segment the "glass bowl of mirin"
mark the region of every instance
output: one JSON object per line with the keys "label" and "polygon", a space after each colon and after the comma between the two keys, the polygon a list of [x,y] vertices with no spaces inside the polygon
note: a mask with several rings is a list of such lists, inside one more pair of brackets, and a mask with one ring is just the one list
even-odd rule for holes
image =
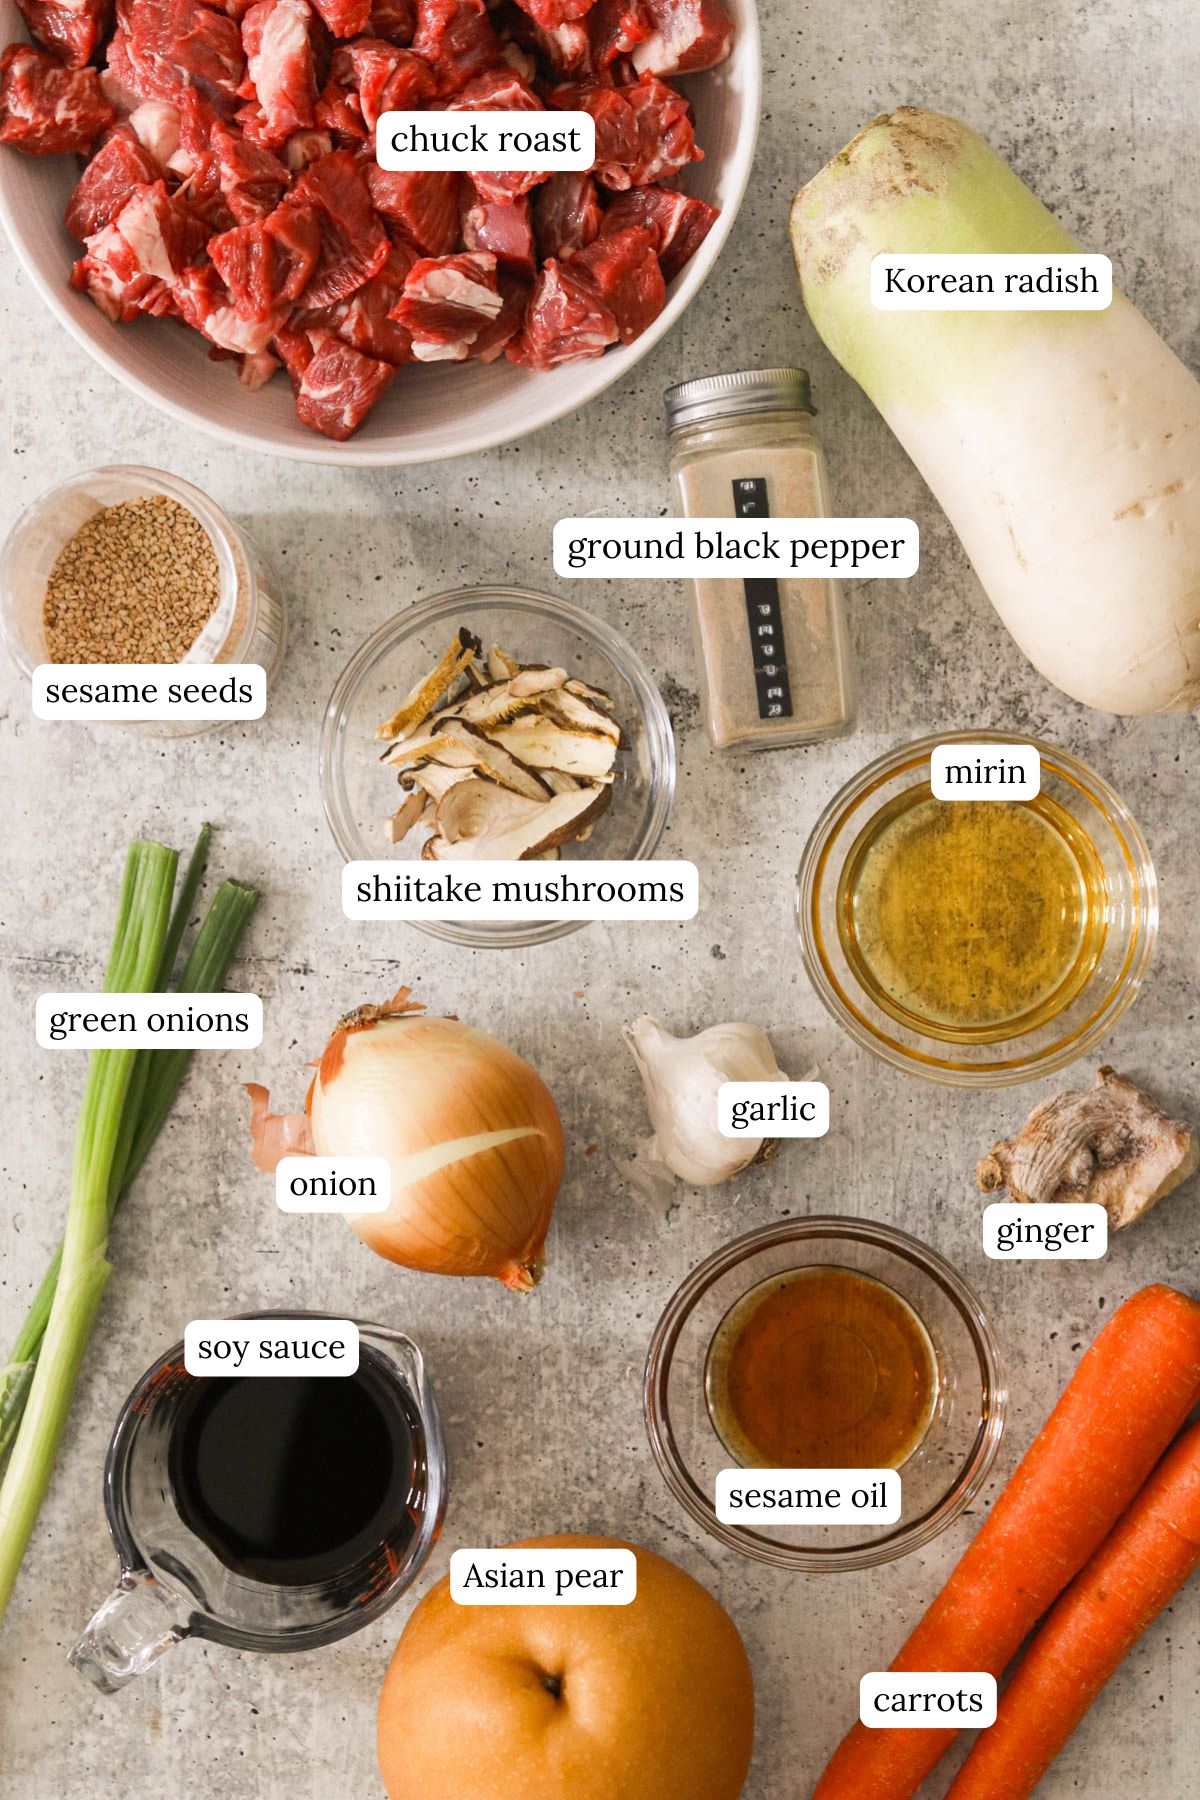
{"label": "glass bowl of mirin", "polygon": [[[609,695],[622,734],[611,801],[588,842],[564,845],[562,860],[645,860],[654,856],[667,824],[676,783],[675,741],[665,704],[644,663],[628,643],[601,619],[555,597],[501,585],[449,591],[417,602],[381,627],[354,655],[336,682],[326,708],[320,742],[320,783],[325,816],[345,860],[420,861],[421,833],[413,832],[397,846],[387,843],[384,821],[399,802],[394,771],[382,766],[376,727],[393,713],[411,687],[431,672],[461,626],[471,630],[486,648],[497,643],[523,662],[559,667]],[[445,941],[476,947],[523,947],[569,934],[583,921],[444,921],[421,922],[416,928]]]}
{"label": "glass bowl of mirin", "polygon": [[[651,1449],[667,1486],[689,1515],[722,1544],[762,1563],[805,1573],[850,1572],[888,1563],[927,1544],[958,1518],[983,1488],[999,1447],[1007,1401],[1006,1374],[992,1328],[976,1295],[943,1257],[904,1232],[866,1220],[828,1215],[781,1222],[740,1237],[702,1262],[677,1289],[655,1329],[646,1365],[644,1399]],[[723,1323],[756,1289],[790,1275],[822,1268],[848,1270],[885,1285],[916,1314],[933,1350],[936,1387],[932,1415],[918,1446],[900,1467],[902,1510],[898,1523],[887,1525],[780,1525],[766,1519],[754,1528],[720,1521],[713,1499],[717,1474],[735,1464],[712,1419],[706,1394],[710,1351]]]}

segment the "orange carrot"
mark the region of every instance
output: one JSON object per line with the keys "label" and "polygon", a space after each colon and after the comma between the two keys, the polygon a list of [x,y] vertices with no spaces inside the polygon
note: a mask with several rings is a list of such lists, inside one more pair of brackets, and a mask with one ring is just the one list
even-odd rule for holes
{"label": "orange carrot", "polygon": [[[939,1595],[890,1667],[898,1671],[989,1671],[999,1676],[1029,1631],[1101,1544],[1200,1398],[1200,1305],[1167,1286],[1157,1285],[1139,1291],[1116,1312],[1084,1357],[1047,1422]],[[859,1724],[844,1739],[814,1791],[813,1800],[909,1800],[957,1735],[947,1728],[868,1729]]]}
{"label": "orange carrot", "polygon": [[1200,1426],[1194,1426],[1167,1455],[1108,1538],[1051,1611],[1001,1699],[995,1726],[981,1733],[945,1800],[1026,1800],[1126,1655],[1200,1564]]}

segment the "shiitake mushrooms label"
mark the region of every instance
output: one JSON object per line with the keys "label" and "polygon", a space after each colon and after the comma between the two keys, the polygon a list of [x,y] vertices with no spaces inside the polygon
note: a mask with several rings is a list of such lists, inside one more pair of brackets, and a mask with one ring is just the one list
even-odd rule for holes
{"label": "shiitake mushrooms label", "polygon": [[983,1729],[995,1724],[997,1711],[997,1684],[995,1676],[984,1671],[954,1672],[906,1672],[883,1671],[864,1674],[860,1682],[860,1721],[869,1728],[921,1728],[938,1727]]}
{"label": "shiitake mushrooms label", "polygon": [[263,1004],[255,993],[212,992],[117,994],[102,992],[47,993],[38,997],[35,1008],[36,1041],[41,1048],[70,1049],[202,1049],[257,1048],[263,1038]]}
{"label": "shiitake mushrooms label", "polygon": [[323,1156],[304,1154],[283,1157],[276,1166],[276,1201],[281,1210],[288,1213],[341,1213],[351,1215],[384,1212],[389,1208],[391,1196],[391,1168],[386,1158],[373,1156]]}
{"label": "shiitake mushrooms label", "polygon": [[346,918],[424,922],[447,920],[552,922],[562,920],[688,920],[699,911],[699,875],[695,864],[686,861],[590,860],[550,863],[532,860],[502,861],[465,859],[452,866],[442,862],[353,861],[343,867],[342,904]]}
{"label": "shiitake mushrooms label", "polygon": [[882,1469],[723,1469],[716,1475],[715,1508],[719,1522],[750,1527],[762,1523],[778,1526],[823,1524],[828,1525],[894,1524],[900,1520],[902,1511],[901,1478],[897,1471]]}
{"label": "shiitake mushrooms label", "polygon": [[32,679],[32,704],[35,717],[42,720],[112,723],[167,722],[232,722],[263,718],[267,703],[266,670],[258,664],[203,665],[177,664],[53,664],[38,665]]}
{"label": "shiitake mushrooms label", "polygon": [[870,298],[877,311],[1102,311],[1111,306],[1113,290],[1112,265],[1108,255],[1082,252],[1022,253],[925,253],[883,252],[871,259]]}
{"label": "shiitake mushrooms label", "polygon": [[1040,753],[1034,745],[981,741],[940,744],[932,750],[930,760],[930,786],[934,798],[943,801],[995,800],[1008,802],[1033,800],[1039,794],[1041,777]]}
{"label": "shiitake mushrooms label", "polygon": [[337,1378],[353,1375],[359,1366],[359,1331],[354,1321],[334,1318],[308,1319],[281,1317],[258,1319],[202,1319],[190,1321],[184,1333],[184,1362],[187,1373],[193,1376],[285,1377],[298,1375]]}
{"label": "shiitake mushrooms label", "polygon": [[451,1556],[450,1587],[452,1600],[463,1606],[511,1605],[622,1606],[632,1603],[637,1593],[637,1555],[630,1549],[543,1548],[539,1549],[459,1549]]}
{"label": "shiitake mushrooms label", "polygon": [[984,1209],[982,1233],[984,1254],[996,1260],[1091,1260],[1105,1257],[1108,1247],[1108,1215],[1103,1205],[1086,1202],[1069,1203],[1047,1202],[1028,1207],[1009,1202],[995,1202]]}

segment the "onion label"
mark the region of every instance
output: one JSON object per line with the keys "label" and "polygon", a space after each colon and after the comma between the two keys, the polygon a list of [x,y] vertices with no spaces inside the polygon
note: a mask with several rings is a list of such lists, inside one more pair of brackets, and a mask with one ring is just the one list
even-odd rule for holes
{"label": "onion label", "polygon": [[48,993],[38,997],[35,1008],[36,1041],[41,1048],[88,1049],[202,1049],[257,1048],[263,1038],[263,1008],[260,996],[246,993],[149,993],[116,995],[104,992]]}
{"label": "onion label", "polygon": [[40,720],[123,723],[155,721],[196,721],[229,722],[260,719],[265,714],[267,702],[266,670],[257,663],[213,666],[182,664],[41,664],[35,669],[32,682],[33,715]]}
{"label": "onion label", "polygon": [[802,578],[909,578],[918,572],[920,543],[918,526],[904,518],[698,517],[689,518],[562,518],[553,527],[553,566],[558,576],[571,579],[750,579],[768,576]]}
{"label": "onion label", "polygon": [[295,1155],[282,1158],[276,1168],[276,1201],[281,1210],[288,1213],[342,1213],[352,1215],[385,1212],[389,1207],[391,1194],[390,1165],[384,1157]]}
{"label": "onion label", "polygon": [[637,1597],[637,1565],[635,1552],[627,1549],[556,1548],[550,1549],[459,1549],[451,1555],[451,1599],[463,1606],[512,1605],[625,1606]]}
{"label": "onion label", "polygon": [[298,1375],[335,1378],[353,1375],[359,1367],[359,1331],[354,1321],[332,1318],[304,1319],[290,1316],[260,1319],[201,1319],[191,1321],[184,1330],[184,1367],[190,1376],[284,1377]]}
{"label": "onion label", "polygon": [[933,796],[941,801],[973,801],[977,800],[1028,801],[1039,795],[1041,771],[1040,752],[1032,745],[981,741],[977,743],[964,742],[936,745],[930,756],[930,783]]}
{"label": "onion label", "polygon": [[773,1082],[736,1081],[723,1083],[717,1093],[717,1128],[724,1137],[816,1138],[827,1134],[830,1120],[829,1090],[822,1081],[783,1081]]}
{"label": "onion label", "polygon": [[534,861],[473,860],[452,866],[436,862],[359,861],[346,864],[342,875],[342,908],[348,919],[429,922],[443,920],[542,921],[595,920],[684,920],[694,918],[699,910],[699,875],[695,864],[683,861],[577,861],[551,864]]}
{"label": "onion label", "polygon": [[1064,1203],[1047,1202],[1026,1208],[1010,1202],[991,1203],[983,1214],[983,1248],[986,1255],[994,1260],[1091,1260],[1105,1257],[1108,1247],[1108,1214],[1102,1205],[1086,1202]]}
{"label": "onion label", "polygon": [[995,1724],[997,1709],[997,1684],[995,1676],[986,1672],[907,1672],[882,1671],[864,1674],[860,1683],[860,1720],[864,1726],[877,1729],[941,1727],[983,1729]]}
{"label": "onion label", "polygon": [[715,1484],[715,1509],[719,1522],[750,1527],[764,1522],[773,1525],[854,1525],[896,1524],[901,1518],[901,1476],[893,1469],[806,1469],[802,1470],[727,1468],[718,1472]]}
{"label": "onion label", "polygon": [[376,127],[376,160],[380,168],[392,171],[582,172],[596,165],[596,123],[589,113],[577,110],[536,111],[472,109],[422,111],[398,110],[382,112]]}
{"label": "onion label", "polygon": [[1111,259],[1100,253],[922,253],[882,252],[872,259],[870,275],[871,303],[877,310],[919,312],[948,311],[1103,311],[1111,305],[1113,290]]}

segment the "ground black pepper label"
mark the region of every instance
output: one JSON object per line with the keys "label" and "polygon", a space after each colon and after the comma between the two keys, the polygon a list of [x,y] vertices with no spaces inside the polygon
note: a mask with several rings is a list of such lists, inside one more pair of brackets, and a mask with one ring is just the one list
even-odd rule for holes
{"label": "ground black pepper label", "polygon": [[[749,639],[757,692],[759,716],[763,719],[792,717],[792,704],[778,582],[772,577],[746,578],[743,583],[749,630]],[[770,516],[766,479],[759,477],[743,477],[732,482],[735,517],[740,518],[764,518]]]}

